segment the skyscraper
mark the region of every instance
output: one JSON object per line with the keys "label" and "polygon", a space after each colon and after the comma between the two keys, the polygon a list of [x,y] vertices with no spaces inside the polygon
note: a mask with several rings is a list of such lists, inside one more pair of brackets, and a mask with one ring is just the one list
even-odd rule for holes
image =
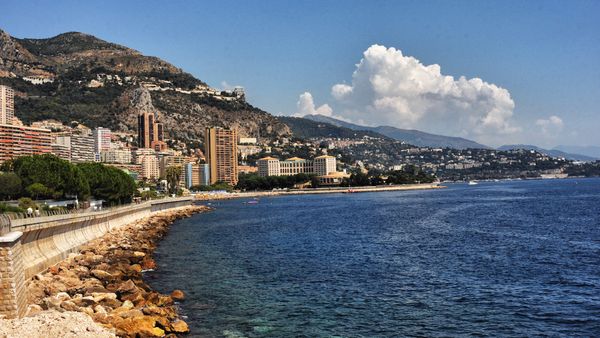
{"label": "skyscraper", "polygon": [[13,124],[14,112],[14,91],[11,87],[0,85],[0,124],[9,125]]}
{"label": "skyscraper", "polygon": [[210,174],[210,183],[213,184],[217,182],[225,182],[231,185],[236,185],[238,181],[238,169],[237,146],[237,129],[211,128],[207,128],[205,132],[205,140],[204,142],[206,161],[209,166]]}
{"label": "skyscraper", "polygon": [[138,115],[138,144],[139,148],[149,148],[161,151],[166,149],[166,145],[164,141],[164,134],[163,127],[162,123],[156,121],[155,113],[148,112],[144,112]]}

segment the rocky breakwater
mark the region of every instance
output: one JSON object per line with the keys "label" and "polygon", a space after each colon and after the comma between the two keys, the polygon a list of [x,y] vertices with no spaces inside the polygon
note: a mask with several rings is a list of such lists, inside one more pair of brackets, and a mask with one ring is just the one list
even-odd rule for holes
{"label": "rocky breakwater", "polygon": [[174,290],[169,296],[152,290],[144,281],[142,271],[157,268],[151,255],[160,239],[167,233],[169,227],[175,220],[193,215],[194,213],[208,211],[209,207],[193,206],[159,213],[134,223],[116,229],[81,248],[79,254],[73,254],[67,259],[51,267],[46,271],[37,275],[28,282],[29,296],[29,315],[45,310],[82,312],[88,314],[94,321],[124,337],[140,337],[173,335],[189,332],[188,325],[178,315],[176,301],[181,301],[186,297],[182,291]]}

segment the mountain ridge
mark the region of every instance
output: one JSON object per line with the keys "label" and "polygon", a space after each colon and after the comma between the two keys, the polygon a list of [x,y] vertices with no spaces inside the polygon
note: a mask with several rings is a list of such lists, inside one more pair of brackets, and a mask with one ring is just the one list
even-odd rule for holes
{"label": "mountain ridge", "polygon": [[564,152],[555,148],[553,149],[545,149],[534,145],[522,144],[514,144],[512,145],[503,145],[497,148],[499,150],[511,150],[515,149],[532,150],[542,153],[552,157],[560,158],[564,158],[569,160],[582,161],[594,161],[599,158],[596,158],[580,154]]}
{"label": "mountain ridge", "polygon": [[166,133],[172,138],[184,141],[203,139],[204,128],[209,126],[238,127],[241,136],[273,137],[291,134],[289,127],[270,114],[246,102],[244,98],[240,99],[211,88],[204,82],[179,68],[157,57],[145,55],[134,49],[100,39],[92,35],[78,32],[68,32],[44,39],[15,38],[0,29],[0,83],[15,88],[15,101],[16,115],[27,123],[44,119],[55,119],[64,123],[78,121],[92,128],[102,126],[118,131],[136,131],[136,116],[145,105],[138,105],[131,97],[142,95],[149,100],[164,124]]}
{"label": "mountain ridge", "polygon": [[315,115],[305,115],[304,118],[319,122],[324,122],[343,127],[356,130],[369,130],[384,135],[393,139],[400,140],[416,146],[449,148],[462,149],[473,148],[490,149],[490,147],[470,140],[459,137],[446,136],[423,132],[416,130],[403,129],[390,126],[383,126],[373,127],[363,126],[326,116],[314,114]]}

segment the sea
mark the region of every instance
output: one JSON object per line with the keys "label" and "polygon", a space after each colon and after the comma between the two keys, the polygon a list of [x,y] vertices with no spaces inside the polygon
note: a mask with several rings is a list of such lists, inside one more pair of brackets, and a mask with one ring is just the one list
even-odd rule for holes
{"label": "sea", "polygon": [[175,222],[155,253],[158,268],[144,277],[156,291],[168,293],[175,289],[182,289],[188,297],[179,306],[193,337],[520,337],[549,336],[553,337],[600,336],[600,179],[549,180],[482,182],[477,185],[445,184],[447,189],[365,193],[268,197],[251,204],[243,199],[214,202],[215,211]]}

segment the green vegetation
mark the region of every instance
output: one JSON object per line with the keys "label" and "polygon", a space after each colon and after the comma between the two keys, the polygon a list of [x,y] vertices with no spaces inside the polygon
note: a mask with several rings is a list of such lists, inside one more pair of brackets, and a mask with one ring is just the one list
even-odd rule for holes
{"label": "green vegetation", "polygon": [[192,191],[232,191],[233,187],[227,183],[225,182],[217,182],[217,183],[210,185],[203,185],[193,186],[189,189]]}
{"label": "green vegetation", "polygon": [[110,166],[106,166],[99,163],[83,163],[77,165],[88,181],[92,194],[95,198],[104,200],[111,204],[116,204],[129,203],[136,189],[135,181],[125,172],[117,168]]}
{"label": "green vegetation", "polygon": [[249,191],[252,190],[267,190],[278,189],[293,188],[295,185],[310,182],[313,176],[305,174],[299,174],[291,176],[272,176],[262,177],[257,174],[253,173],[251,174],[240,174],[238,183],[236,186],[237,189]]}
{"label": "green vegetation", "polygon": [[5,172],[0,175],[0,198],[5,199],[19,198],[27,204],[33,199],[51,198],[56,199],[75,197],[83,200],[92,196],[97,199],[102,199],[111,204],[130,202],[136,188],[135,183],[132,178],[120,169],[98,163],[86,163],[75,165],[50,154],[21,157],[4,163],[0,169]]}
{"label": "green vegetation", "polygon": [[0,199],[4,200],[6,199],[10,199],[15,196],[16,196],[20,193],[22,182],[19,176],[11,172],[6,173],[0,173]]}
{"label": "green vegetation", "polygon": [[171,166],[166,169],[167,190],[169,194],[178,194],[180,189],[179,188],[179,184],[181,179],[181,175],[182,169],[180,166]]}
{"label": "green vegetation", "polygon": [[90,196],[90,187],[82,172],[74,165],[53,155],[46,154],[44,155],[38,155],[21,157],[12,161],[12,168],[14,173],[19,176],[22,182],[22,186],[21,194],[39,198],[65,198],[69,196],[76,196],[80,199],[84,199]]}

